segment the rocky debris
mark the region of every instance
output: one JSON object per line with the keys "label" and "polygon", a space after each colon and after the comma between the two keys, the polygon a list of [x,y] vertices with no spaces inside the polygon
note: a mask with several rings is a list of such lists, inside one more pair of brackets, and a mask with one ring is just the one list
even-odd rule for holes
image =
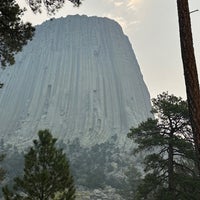
{"label": "rocky debris", "polygon": [[114,188],[110,187],[106,187],[105,189],[95,189],[91,191],[87,190],[80,189],[77,191],[76,198],[78,200],[125,200],[118,194],[117,194],[116,190]]}

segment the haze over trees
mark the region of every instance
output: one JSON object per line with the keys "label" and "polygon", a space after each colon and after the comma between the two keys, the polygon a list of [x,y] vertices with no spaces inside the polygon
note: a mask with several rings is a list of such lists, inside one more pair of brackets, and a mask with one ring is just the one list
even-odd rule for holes
{"label": "haze over trees", "polygon": [[18,177],[14,179],[14,185],[12,190],[7,186],[3,188],[3,195],[6,200],[29,200],[27,199],[44,200],[56,199],[75,200],[75,190],[73,178],[70,172],[69,165],[68,161],[65,154],[62,149],[57,149],[55,145],[57,139],[53,138],[51,134],[48,130],[43,130],[38,132],[39,140],[33,140],[34,145],[30,149],[24,156],[25,160],[24,167],[24,173],[22,177]]}
{"label": "haze over trees", "polygon": [[156,200],[176,200],[181,200],[192,199],[196,200],[200,199],[200,182],[197,171],[196,164],[197,158],[195,153],[193,137],[190,121],[187,102],[182,100],[181,98],[167,93],[162,93],[152,100],[153,104],[152,112],[155,116],[155,119],[149,118],[146,122],[142,122],[138,127],[130,129],[128,136],[130,138],[139,146],[133,152],[137,154],[141,152],[144,156],[144,168],[145,176],[139,185],[137,190],[136,199],[140,200],[144,199],[149,200],[151,199]]}
{"label": "haze over trees", "polygon": [[[3,181],[5,176],[6,172],[1,166],[0,164],[0,184],[2,181]],[[4,160],[5,155],[3,154],[1,154],[0,157],[0,163]]]}
{"label": "haze over trees", "polygon": [[[146,156],[145,160],[146,170],[147,174],[144,179],[138,190],[138,198],[144,198],[144,194],[149,199],[189,199],[199,199],[199,180],[197,176],[196,169],[200,172],[200,134],[200,99],[199,86],[193,47],[190,20],[189,15],[188,0],[177,0],[178,9],[179,13],[180,35],[183,61],[185,74],[186,86],[191,124],[189,122],[189,116],[188,111],[184,113],[185,105],[182,100],[171,95],[169,99],[168,93],[160,95],[158,99],[153,102],[155,107],[153,112],[159,114],[156,120],[149,119],[148,121],[141,124],[136,129],[132,129],[129,136],[136,141],[139,145],[136,152],[152,149],[152,154]],[[23,23],[21,18],[25,10],[19,8],[14,0],[6,0],[0,2],[0,61],[3,68],[14,63],[14,55],[21,50],[34,35],[34,29],[30,23]],[[64,5],[65,0],[44,0],[42,1],[32,0],[27,1],[34,13],[40,12],[43,4],[49,14],[53,13]],[[8,199],[17,198],[16,194],[10,192],[5,188],[4,193]],[[25,180],[20,179],[16,179],[16,188],[22,188]],[[76,6],[80,6],[80,0],[69,0]],[[194,136],[192,138],[192,129]],[[59,192],[58,194],[64,194]]]}

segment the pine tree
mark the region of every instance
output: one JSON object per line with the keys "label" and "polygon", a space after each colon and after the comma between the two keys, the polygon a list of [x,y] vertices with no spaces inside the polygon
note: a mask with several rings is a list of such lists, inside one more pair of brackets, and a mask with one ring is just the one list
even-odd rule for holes
{"label": "pine tree", "polygon": [[23,46],[27,44],[27,41],[31,39],[34,33],[34,27],[32,27],[30,23],[23,23],[21,19],[22,14],[23,16],[24,10],[19,7],[15,0],[0,0],[0,61],[3,68],[7,65],[9,65],[14,64],[15,60],[14,61],[14,56],[17,52],[21,51]]}
{"label": "pine tree", "polygon": [[[6,172],[0,165],[0,183],[4,180]],[[0,162],[2,162],[4,160],[5,156],[5,154],[0,154]]]}
{"label": "pine tree", "polygon": [[[43,5],[46,9],[48,14],[55,14],[55,12],[61,8],[62,8],[66,1],[66,0],[39,0],[41,1],[35,0],[27,0],[28,3],[30,7],[33,11],[33,12],[37,13],[38,12],[42,12],[41,8]],[[79,7],[82,1],[83,0],[67,0],[69,1],[73,3],[75,5],[73,6]]]}
{"label": "pine tree", "polygon": [[145,176],[138,188],[137,192],[136,199],[169,200],[173,200],[200,199],[200,181],[196,172],[195,164],[197,160],[194,147],[193,138],[189,117],[187,102],[182,100],[181,98],[167,93],[161,93],[157,98],[152,100],[153,104],[152,112],[155,114],[155,119],[149,119],[145,122],[143,122],[136,128],[130,129],[129,138],[133,139],[138,146],[134,151],[136,153],[144,152],[144,166]]}
{"label": "pine tree", "polygon": [[[21,51],[24,45],[26,45],[28,41],[32,39],[33,35],[34,35],[35,29],[29,22],[25,24],[22,20],[22,17],[26,9],[21,9],[15,0],[0,0],[0,66],[4,69],[7,65],[11,65],[15,63],[14,55]],[[56,11],[63,7],[66,1],[64,0],[27,0],[28,3],[33,12],[38,13],[36,12],[41,12],[41,8],[43,5],[46,9],[48,14],[55,14]],[[77,8],[81,3],[82,0],[67,0],[74,4]]]}
{"label": "pine tree", "polygon": [[57,149],[55,145],[57,140],[52,137],[51,133],[47,130],[43,130],[38,132],[39,140],[33,140],[34,145],[35,146],[31,147],[27,154],[25,154],[25,159],[24,174],[22,178],[18,177],[14,179],[14,184],[13,191],[10,191],[7,186],[3,188],[3,195],[6,200],[56,200],[75,200],[75,189],[72,176],[69,169],[69,164],[66,158],[66,156],[61,149]]}

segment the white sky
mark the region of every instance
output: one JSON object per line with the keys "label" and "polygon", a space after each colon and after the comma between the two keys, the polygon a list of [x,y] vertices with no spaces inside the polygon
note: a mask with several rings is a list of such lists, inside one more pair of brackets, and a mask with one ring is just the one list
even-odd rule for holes
{"label": "white sky", "polygon": [[[51,17],[56,17],[65,16],[73,14],[84,14],[90,16],[108,17],[114,19],[120,23],[125,33],[129,38],[130,42],[131,42],[137,58],[146,84],[149,90],[151,97],[155,97],[164,91],[168,91],[178,96],[185,98],[185,88],[180,51],[177,10],[176,5],[176,0],[98,0],[84,0],[80,8],[74,8],[71,3],[68,2],[62,10],[61,10],[54,16],[49,17],[45,12],[35,15],[29,10],[24,17],[25,21],[29,21],[35,24],[39,24]],[[191,14],[194,42],[198,69],[200,72],[200,11]],[[189,0],[190,6],[190,10],[200,9],[200,0]],[[21,5],[25,6],[25,0],[17,0]]]}

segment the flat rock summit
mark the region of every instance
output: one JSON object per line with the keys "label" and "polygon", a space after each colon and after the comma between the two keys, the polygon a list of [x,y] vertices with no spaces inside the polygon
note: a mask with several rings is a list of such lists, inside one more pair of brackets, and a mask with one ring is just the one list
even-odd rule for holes
{"label": "flat rock summit", "polygon": [[133,50],[128,38],[124,34],[119,24],[112,20],[104,18],[81,16],[77,15],[58,19],[54,19],[44,22],[42,25],[36,26],[36,33],[33,39],[24,47],[23,51],[16,55],[16,64],[0,72],[0,80],[4,83],[4,87],[0,91],[0,137],[7,143],[14,144],[18,146],[25,146],[30,145],[39,129],[50,129],[55,137],[64,141],[72,141],[78,137],[82,146],[91,146],[105,142],[116,135],[118,143],[123,145],[126,137],[127,132],[131,126],[135,125],[152,115],[150,113],[151,106],[149,93],[145,84],[137,61]]}

